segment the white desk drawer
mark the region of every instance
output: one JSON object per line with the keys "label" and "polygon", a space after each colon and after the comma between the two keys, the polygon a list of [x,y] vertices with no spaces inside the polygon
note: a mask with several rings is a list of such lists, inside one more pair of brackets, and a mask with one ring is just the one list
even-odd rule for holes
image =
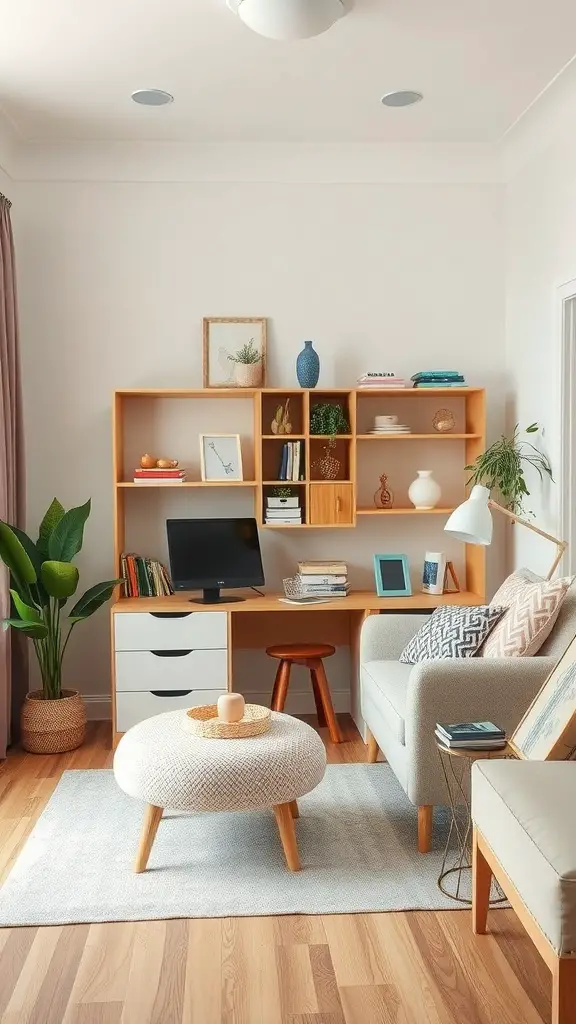
{"label": "white desk drawer", "polygon": [[134,725],[150,717],[168,711],[183,710],[200,705],[216,703],[220,692],[208,690],[180,694],[175,696],[163,694],[157,695],[150,692],[125,692],[116,694],[116,732],[125,732]]}
{"label": "white desk drawer", "polygon": [[120,651],[116,653],[116,689],[120,692],[130,691],[189,690],[218,690],[223,693],[227,688],[227,650],[160,651]]}
{"label": "white desk drawer", "polygon": [[227,645],[227,612],[219,612],[161,613],[130,612],[115,614],[115,651],[138,651],[186,649],[225,649]]}

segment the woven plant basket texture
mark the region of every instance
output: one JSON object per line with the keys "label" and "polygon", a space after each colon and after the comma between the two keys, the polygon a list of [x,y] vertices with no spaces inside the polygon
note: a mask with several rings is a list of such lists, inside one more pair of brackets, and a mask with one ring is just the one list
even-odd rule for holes
{"label": "woven plant basket texture", "polygon": [[29,752],[41,754],[66,752],[77,748],[84,742],[87,718],[84,703],[78,691],[63,690],[61,699],[44,699],[42,691],[38,690],[27,694],[21,711],[21,742],[24,749]]}

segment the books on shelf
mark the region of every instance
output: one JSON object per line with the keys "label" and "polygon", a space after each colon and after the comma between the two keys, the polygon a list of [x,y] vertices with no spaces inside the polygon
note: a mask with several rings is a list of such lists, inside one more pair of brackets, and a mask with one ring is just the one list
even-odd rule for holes
{"label": "books on shelf", "polygon": [[304,444],[301,440],[285,442],[282,447],[280,458],[278,474],[278,479],[282,481],[299,481],[304,480]]}
{"label": "books on shelf", "polygon": [[451,370],[431,370],[429,371],[421,371],[413,375],[411,379],[415,388],[428,388],[467,387],[464,376],[459,371]]}
{"label": "books on shelf", "polygon": [[500,749],[506,746],[506,736],[504,731],[491,722],[476,722],[474,723],[461,723],[447,724],[437,723],[435,733],[436,737],[440,743],[450,749],[460,749],[464,748],[473,750],[494,749]]}
{"label": "books on shelf", "polygon": [[344,597],[349,593],[349,588],[346,564],[323,561],[298,562],[298,572],[296,578],[302,597]]}
{"label": "books on shelf", "polygon": [[121,574],[124,581],[125,597],[150,597],[169,596],[175,592],[168,572],[164,565],[156,560],[142,557],[138,555],[126,553],[121,555]]}
{"label": "books on shelf", "polygon": [[184,470],[180,469],[149,469],[135,468],[133,476],[133,482],[137,484],[151,484],[155,485],[181,483],[185,481],[186,475]]}
{"label": "books on shelf", "polygon": [[340,575],[347,576],[347,567],[346,563],[327,560],[310,560],[298,562],[298,573],[304,575]]}
{"label": "books on shelf", "polygon": [[411,385],[403,378],[398,377],[393,373],[380,371],[378,372],[366,372],[357,379],[357,388],[366,389],[372,388],[377,389],[397,388],[402,389]]}

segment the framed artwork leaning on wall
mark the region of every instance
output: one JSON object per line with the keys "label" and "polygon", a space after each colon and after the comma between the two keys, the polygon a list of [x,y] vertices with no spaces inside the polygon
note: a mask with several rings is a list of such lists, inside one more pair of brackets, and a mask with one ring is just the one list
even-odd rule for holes
{"label": "framed artwork leaning on wall", "polygon": [[576,756],[576,637],[571,643],[550,674],[524,716],[511,738],[509,745],[519,758],[531,760],[573,760]]}
{"label": "framed artwork leaning on wall", "polygon": [[203,387],[238,387],[257,388],[266,386],[266,368],[267,322],[266,318],[214,318],[203,319]]}
{"label": "framed artwork leaning on wall", "polygon": [[243,480],[243,473],[240,434],[200,434],[200,441],[201,477],[202,481],[226,481],[230,482]]}

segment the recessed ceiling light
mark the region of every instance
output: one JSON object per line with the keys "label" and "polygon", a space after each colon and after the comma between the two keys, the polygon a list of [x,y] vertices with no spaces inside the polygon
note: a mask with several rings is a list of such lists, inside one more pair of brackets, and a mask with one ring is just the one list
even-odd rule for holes
{"label": "recessed ceiling light", "polygon": [[132,100],[136,103],[149,106],[160,106],[169,104],[173,102],[174,98],[170,93],[160,89],[141,89],[133,92],[131,95]]}
{"label": "recessed ceiling light", "polygon": [[417,91],[409,90],[399,90],[385,94],[381,99],[382,104],[391,107],[402,107],[411,105],[417,103],[423,99],[423,94]]}

